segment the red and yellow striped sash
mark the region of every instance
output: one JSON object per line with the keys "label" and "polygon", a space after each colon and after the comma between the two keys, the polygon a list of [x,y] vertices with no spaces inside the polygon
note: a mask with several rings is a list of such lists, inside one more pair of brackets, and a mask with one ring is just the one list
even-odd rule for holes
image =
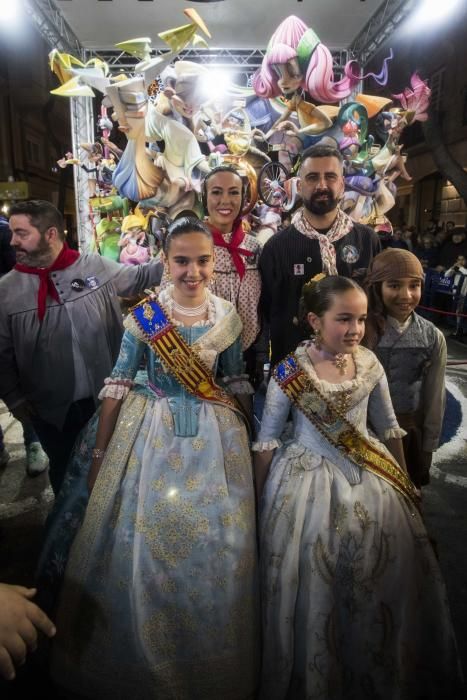
{"label": "red and yellow striped sash", "polygon": [[360,467],[368,470],[384,480],[397,490],[414,505],[419,509],[419,498],[411,480],[394,459],[380,450],[355,428],[318,389],[301,368],[295,356],[291,354],[276,366],[273,375],[282,390],[290,400],[328,441],[348,458]]}

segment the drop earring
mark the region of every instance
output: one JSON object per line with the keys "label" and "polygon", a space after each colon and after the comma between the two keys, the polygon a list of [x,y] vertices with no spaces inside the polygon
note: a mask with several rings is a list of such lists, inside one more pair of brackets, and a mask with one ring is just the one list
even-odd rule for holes
{"label": "drop earring", "polygon": [[321,350],[322,346],[322,338],[320,329],[318,329],[314,331],[314,333],[313,342],[317,350]]}

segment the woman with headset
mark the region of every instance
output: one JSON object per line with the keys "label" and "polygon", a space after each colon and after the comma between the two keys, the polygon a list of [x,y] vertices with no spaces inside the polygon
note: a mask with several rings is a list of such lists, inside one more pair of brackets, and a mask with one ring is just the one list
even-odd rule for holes
{"label": "woman with headset", "polygon": [[242,342],[248,374],[253,378],[256,363],[253,345],[260,331],[258,308],[261,289],[261,280],[258,268],[258,260],[261,246],[254,236],[248,234],[242,217],[245,194],[244,182],[239,171],[230,165],[222,165],[213,169],[204,179],[202,189],[203,206],[207,215],[206,221],[212,233],[215,247],[215,263],[214,278],[211,283],[211,289],[213,293],[231,302],[235,307],[243,323]]}

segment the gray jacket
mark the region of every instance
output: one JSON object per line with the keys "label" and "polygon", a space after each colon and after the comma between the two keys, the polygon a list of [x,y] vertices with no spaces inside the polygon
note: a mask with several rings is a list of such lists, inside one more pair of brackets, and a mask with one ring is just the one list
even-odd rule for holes
{"label": "gray jacket", "polygon": [[385,331],[374,351],[383,366],[387,376],[392,401],[396,415],[415,413],[420,414],[422,432],[423,450],[431,452],[437,449],[442,428],[445,406],[445,373],[447,354],[446,343],[443,333],[425,318],[413,313],[406,328],[400,333],[388,320]]}
{"label": "gray jacket", "polygon": [[122,318],[118,296],[130,297],[160,283],[162,272],[162,263],[154,262],[138,266],[125,266],[95,254],[84,254],[65,270],[52,272],[51,276],[60,298],[60,303],[48,296],[46,314],[41,324],[38,319],[37,306],[39,276],[12,270],[0,280],[0,396],[11,410],[24,401],[30,402],[40,417],[56,426],[60,429],[76,393],[75,366],[81,366],[86,374],[86,382],[95,398],[111,371],[118,356],[123,331]]}

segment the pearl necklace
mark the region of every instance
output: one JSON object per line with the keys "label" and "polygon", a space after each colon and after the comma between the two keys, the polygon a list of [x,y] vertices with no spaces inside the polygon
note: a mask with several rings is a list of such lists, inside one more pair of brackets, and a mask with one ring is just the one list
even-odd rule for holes
{"label": "pearl necklace", "polygon": [[188,317],[194,317],[198,316],[203,315],[207,312],[209,304],[207,293],[203,302],[199,306],[195,307],[184,307],[177,303],[173,297],[173,295],[171,300],[173,311],[181,315]]}

